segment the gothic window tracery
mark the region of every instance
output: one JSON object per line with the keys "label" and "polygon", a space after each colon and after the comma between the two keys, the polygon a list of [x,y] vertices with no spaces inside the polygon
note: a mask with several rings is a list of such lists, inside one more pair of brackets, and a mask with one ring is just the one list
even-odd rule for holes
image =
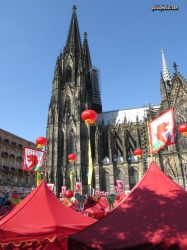
{"label": "gothic window tracery", "polygon": [[125,138],[125,142],[126,144],[128,157],[132,157],[130,156],[134,154],[134,152],[135,148],[136,150],[137,144],[135,138],[136,138],[136,134],[134,129],[133,129],[129,131],[128,129],[127,133],[127,137]]}
{"label": "gothic window tracery", "polygon": [[73,81],[72,80],[72,70],[70,66],[68,66],[66,72],[66,83]]}
{"label": "gothic window tracery", "polygon": [[73,128],[70,132],[70,136],[69,147],[70,152],[68,153],[75,153],[76,152],[75,147],[76,140],[75,133],[73,130]]}
{"label": "gothic window tracery", "polygon": [[67,122],[71,114],[71,101],[69,96],[67,96],[65,100],[65,111],[67,118]]}
{"label": "gothic window tracery", "polygon": [[116,175],[116,179],[123,180],[124,180],[124,173],[122,169],[121,168],[117,168]]}
{"label": "gothic window tracery", "polygon": [[102,176],[101,187],[102,191],[110,191],[110,186],[109,175],[108,171],[104,170],[102,172]]}
{"label": "gothic window tracery", "polygon": [[181,136],[183,135],[179,132],[178,131],[178,127],[182,124],[187,123],[187,103],[183,103],[178,107],[176,108],[175,115],[176,131],[177,135],[178,143],[179,150],[187,150],[187,137]]}
{"label": "gothic window tracery", "polygon": [[139,174],[137,170],[133,167],[131,167],[129,171],[129,175],[130,189],[132,189],[136,184],[139,180]]}

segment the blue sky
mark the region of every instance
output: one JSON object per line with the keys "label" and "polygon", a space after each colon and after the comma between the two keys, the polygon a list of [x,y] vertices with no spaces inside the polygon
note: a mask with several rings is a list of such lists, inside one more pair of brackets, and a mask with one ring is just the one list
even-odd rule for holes
{"label": "blue sky", "polygon": [[[187,11],[187,1],[179,0],[73,0],[1,0],[0,17],[0,79],[1,83],[0,110],[1,117],[0,122],[0,127],[27,140],[34,142],[37,137],[46,135],[47,116],[52,87],[52,81],[56,59],[66,42],[72,11],[72,5],[76,5],[81,38],[83,43],[83,32],[87,31],[92,64],[97,66],[100,70],[102,103],[104,111],[123,109],[142,106],[150,104],[157,104],[161,101],[160,90],[160,71],[162,70],[161,47],[163,47],[166,59],[171,75],[173,74],[173,62],[177,63],[179,72],[187,78],[186,66],[187,50],[187,27],[186,23]],[[180,7],[178,11],[156,11],[152,12],[151,7],[157,5],[167,5]]]}

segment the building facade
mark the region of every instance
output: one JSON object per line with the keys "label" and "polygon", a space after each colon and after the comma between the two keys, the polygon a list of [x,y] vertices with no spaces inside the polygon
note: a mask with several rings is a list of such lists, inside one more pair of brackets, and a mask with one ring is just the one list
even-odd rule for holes
{"label": "building facade", "polygon": [[[177,66],[174,62],[174,74],[172,78],[170,76],[163,51],[162,52],[163,71],[161,75],[160,85],[161,93],[161,102],[157,105],[149,105],[144,107],[121,110],[102,112],[99,73],[97,67],[92,66],[87,37],[87,33],[85,31],[83,46],[80,37],[76,10],[74,5],[66,44],[63,51],[57,58],[52,87],[52,94],[49,107],[47,126],[47,135],[48,143],[46,149],[47,153],[46,166],[46,180],[54,184],[58,196],[62,185],[70,186],[70,173],[73,174],[73,181],[82,181],[84,192],[88,192],[88,141],[91,140],[92,156],[94,166],[93,170],[92,187],[99,190],[112,192],[117,179],[123,179],[127,190],[131,189],[140,180],[147,169],[151,161],[147,122],[154,118],[168,109],[174,106],[176,132],[179,125],[186,122],[187,102],[187,87],[186,82],[182,76],[177,70]],[[177,131],[177,143],[162,150],[154,155],[154,160],[161,168],[164,172],[180,185],[186,185],[187,139],[183,137]],[[87,127],[81,117],[81,113],[87,109],[94,109],[98,114],[98,119],[95,126]],[[136,148],[144,149],[142,159],[138,159],[133,153]],[[68,154],[75,153],[78,157],[73,165],[68,162]]]}
{"label": "building facade", "polygon": [[36,184],[36,178],[35,173],[22,171],[21,168],[22,162],[23,148],[25,147],[36,148],[37,145],[24,139],[19,137],[4,130],[0,129],[0,161],[1,165],[0,170],[0,196],[5,192],[6,187],[11,187],[11,191],[15,191],[19,192],[19,190],[31,191],[31,187]]}

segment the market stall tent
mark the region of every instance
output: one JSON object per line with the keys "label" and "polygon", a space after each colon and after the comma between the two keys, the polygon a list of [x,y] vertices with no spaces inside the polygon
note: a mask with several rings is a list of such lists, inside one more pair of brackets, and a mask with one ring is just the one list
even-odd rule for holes
{"label": "market stall tent", "polygon": [[8,246],[8,249],[17,249],[18,246],[23,247],[20,249],[67,249],[67,237],[74,234],[95,222],[95,220],[91,218],[85,216],[63,205],[49,189],[44,179],[37,188],[30,194],[7,215],[0,221],[0,249],[5,246]]}
{"label": "market stall tent", "polygon": [[177,184],[170,178],[164,174],[156,164],[153,161],[146,173],[139,183],[135,186],[128,196],[123,199],[116,208],[107,215],[89,227],[78,233],[69,237],[69,249],[74,250],[82,249],[87,250],[114,250],[127,249],[135,250],[168,249],[187,250],[187,192]]}

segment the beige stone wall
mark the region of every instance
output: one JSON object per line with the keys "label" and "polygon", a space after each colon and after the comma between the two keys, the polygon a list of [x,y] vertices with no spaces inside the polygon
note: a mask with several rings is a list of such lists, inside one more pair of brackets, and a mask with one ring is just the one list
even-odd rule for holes
{"label": "beige stone wall", "polygon": [[5,190],[6,186],[10,185],[12,186],[11,190],[14,191],[19,191],[20,186],[21,187],[25,187],[25,190],[31,190],[31,186],[36,185],[36,180],[35,173],[26,172],[21,170],[23,153],[23,148],[25,147],[36,148],[36,144],[28,141],[4,130],[0,129],[0,196],[2,195]]}

